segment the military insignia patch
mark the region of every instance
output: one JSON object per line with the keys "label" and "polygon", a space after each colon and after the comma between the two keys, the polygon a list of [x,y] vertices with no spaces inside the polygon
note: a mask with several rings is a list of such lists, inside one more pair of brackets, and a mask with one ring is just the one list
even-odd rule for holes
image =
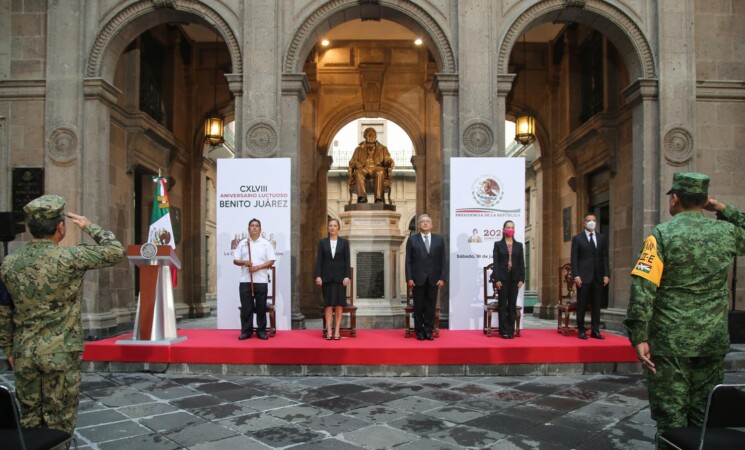
{"label": "military insignia patch", "polygon": [[664,267],[664,263],[659,257],[657,250],[657,244],[655,236],[649,236],[644,243],[638,260],[634,266],[631,275],[635,275],[647,279],[659,287]]}

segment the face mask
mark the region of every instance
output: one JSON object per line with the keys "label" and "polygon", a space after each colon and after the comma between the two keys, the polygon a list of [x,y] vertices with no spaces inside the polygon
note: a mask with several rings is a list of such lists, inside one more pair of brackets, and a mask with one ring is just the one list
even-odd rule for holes
{"label": "face mask", "polygon": [[596,227],[596,222],[594,221],[588,221],[586,224],[586,229],[590,231],[594,231]]}
{"label": "face mask", "polygon": [[507,229],[509,230],[504,230],[504,235],[508,237],[513,237],[515,233],[515,230],[513,229]]}

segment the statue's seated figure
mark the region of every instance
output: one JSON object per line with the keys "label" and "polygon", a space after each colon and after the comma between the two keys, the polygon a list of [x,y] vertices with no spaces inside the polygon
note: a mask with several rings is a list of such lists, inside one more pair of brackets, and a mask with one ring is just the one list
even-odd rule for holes
{"label": "statue's seated figure", "polygon": [[391,174],[395,164],[387,148],[377,141],[377,134],[374,128],[366,128],[363,133],[365,140],[356,148],[350,161],[348,170],[349,174],[350,204],[352,192],[357,194],[357,203],[367,203],[367,191],[366,180],[371,178],[375,202],[384,203],[384,191],[388,191],[390,200],[390,187],[392,179]]}

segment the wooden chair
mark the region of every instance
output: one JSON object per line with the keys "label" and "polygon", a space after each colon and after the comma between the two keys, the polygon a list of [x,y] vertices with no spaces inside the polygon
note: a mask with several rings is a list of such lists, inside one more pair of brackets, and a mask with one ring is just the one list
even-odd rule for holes
{"label": "wooden chair", "polygon": [[[576,316],[577,302],[577,290],[570,264],[567,263],[559,267],[559,276],[558,280],[559,286],[557,310],[558,321],[557,322],[557,332],[568,337],[570,330],[576,330],[576,325],[572,327],[569,326],[570,317],[573,312]],[[586,309],[590,310],[589,304]]]}
{"label": "wooden chair", "polygon": [[[356,337],[356,316],[357,308],[354,304],[354,268],[350,266],[349,279],[349,283],[347,291],[347,306],[342,308],[342,324],[339,329],[340,331],[340,335],[346,333],[351,337]],[[324,311],[325,307],[321,306],[321,315],[323,323],[322,328],[322,334],[325,339],[326,336],[326,328],[327,326]],[[349,314],[348,327],[344,327],[344,316]]]}
{"label": "wooden chair", "polygon": [[266,311],[269,317],[269,327],[267,330],[269,337],[274,337],[276,333],[276,299],[277,301],[276,292],[276,269],[274,265],[270,268],[267,298],[267,302]]}
{"label": "wooden chair", "polygon": [[[408,338],[415,334],[415,328],[412,324],[413,320],[414,307],[413,302],[413,293],[412,289],[407,287],[407,294],[405,310],[405,337]],[[438,292],[438,296],[435,311],[435,321],[433,333],[433,337],[439,338],[440,320],[439,289]]]}
{"label": "wooden chair", "polygon": [[[391,195],[391,188],[393,180],[392,177],[392,167],[386,167],[383,182],[383,199],[385,203],[390,205],[392,204]],[[354,170],[352,167],[348,167],[348,187],[349,195],[348,204],[352,204],[353,200],[357,197],[357,189],[354,177]],[[366,186],[366,192],[369,193],[374,192],[374,188],[371,177],[365,180]],[[387,194],[387,202],[385,202],[386,196]]]}
{"label": "wooden chair", "polygon": [[[483,268],[483,304],[484,316],[483,321],[484,327],[483,332],[490,338],[493,332],[498,332],[498,326],[492,326],[492,319],[494,314],[498,314],[498,297],[493,276],[493,262]],[[517,305],[516,311],[515,337],[520,337],[520,330],[522,311],[522,306]]]}

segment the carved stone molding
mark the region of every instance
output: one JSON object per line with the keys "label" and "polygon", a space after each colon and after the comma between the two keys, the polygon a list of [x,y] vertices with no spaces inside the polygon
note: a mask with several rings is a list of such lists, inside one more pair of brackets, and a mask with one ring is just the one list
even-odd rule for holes
{"label": "carved stone molding", "polygon": [[119,11],[115,16],[108,21],[98,33],[88,56],[88,61],[86,69],[86,78],[96,78],[101,77],[105,65],[104,61],[109,47],[118,37],[120,33],[134,22],[146,15],[159,10],[170,9],[190,13],[197,17],[207,21],[215,27],[223,38],[231,56],[232,71],[237,74],[242,73],[243,67],[241,50],[237,39],[228,23],[214,10],[202,2],[190,0],[140,0]]}
{"label": "carved stone molding", "polygon": [[253,157],[271,157],[275,155],[278,142],[276,128],[266,121],[259,121],[250,126],[246,134],[245,144],[249,155]]}
{"label": "carved stone molding", "polygon": [[[519,37],[529,26],[547,15],[555,16],[568,15],[573,9],[582,12],[582,14],[573,14],[571,20],[583,23],[583,18],[589,22],[593,20],[593,16],[601,18],[610,25],[615,25],[618,29],[628,40],[629,48],[633,50],[636,61],[629,61],[629,70],[632,78],[645,78],[652,79],[657,78],[654,57],[649,41],[638,24],[624,12],[613,5],[601,0],[585,0],[581,2],[568,0],[546,0],[535,4],[527,9],[514,20],[505,34],[498,53],[498,73],[507,75],[510,54]],[[638,66],[636,71],[632,71],[634,63]],[[580,2],[584,6],[573,5]],[[619,43],[614,42],[618,48]],[[570,20],[569,16],[565,20]]]}
{"label": "carved stone molding", "polygon": [[78,143],[79,141],[76,128],[72,125],[64,125],[54,128],[50,133],[47,140],[47,146],[48,154],[53,162],[57,165],[62,166],[73,164],[77,158]]}
{"label": "carved stone molding", "polygon": [[[347,10],[360,7],[360,0],[333,0],[324,3],[303,20],[297,28],[286,54],[283,69],[284,73],[297,73],[301,71],[307,55],[307,51],[313,44],[319,29],[337,21],[330,19],[339,14],[344,15],[343,19],[355,15]],[[378,4],[383,18],[389,18],[398,14],[402,14],[410,21],[422,28],[434,45],[436,53],[435,57],[440,63],[440,72],[454,73],[456,69],[456,58],[448,37],[445,32],[429,13],[411,1],[399,0],[379,0]]]}
{"label": "carved stone molding", "polygon": [[688,130],[680,126],[675,126],[667,131],[663,139],[664,153],[665,157],[668,162],[675,165],[681,165],[686,163],[693,157],[693,136]]}
{"label": "carved stone molding", "polygon": [[463,132],[463,142],[465,149],[465,153],[469,156],[483,156],[491,149],[494,143],[494,135],[490,126],[486,123],[479,121],[466,126]]}

